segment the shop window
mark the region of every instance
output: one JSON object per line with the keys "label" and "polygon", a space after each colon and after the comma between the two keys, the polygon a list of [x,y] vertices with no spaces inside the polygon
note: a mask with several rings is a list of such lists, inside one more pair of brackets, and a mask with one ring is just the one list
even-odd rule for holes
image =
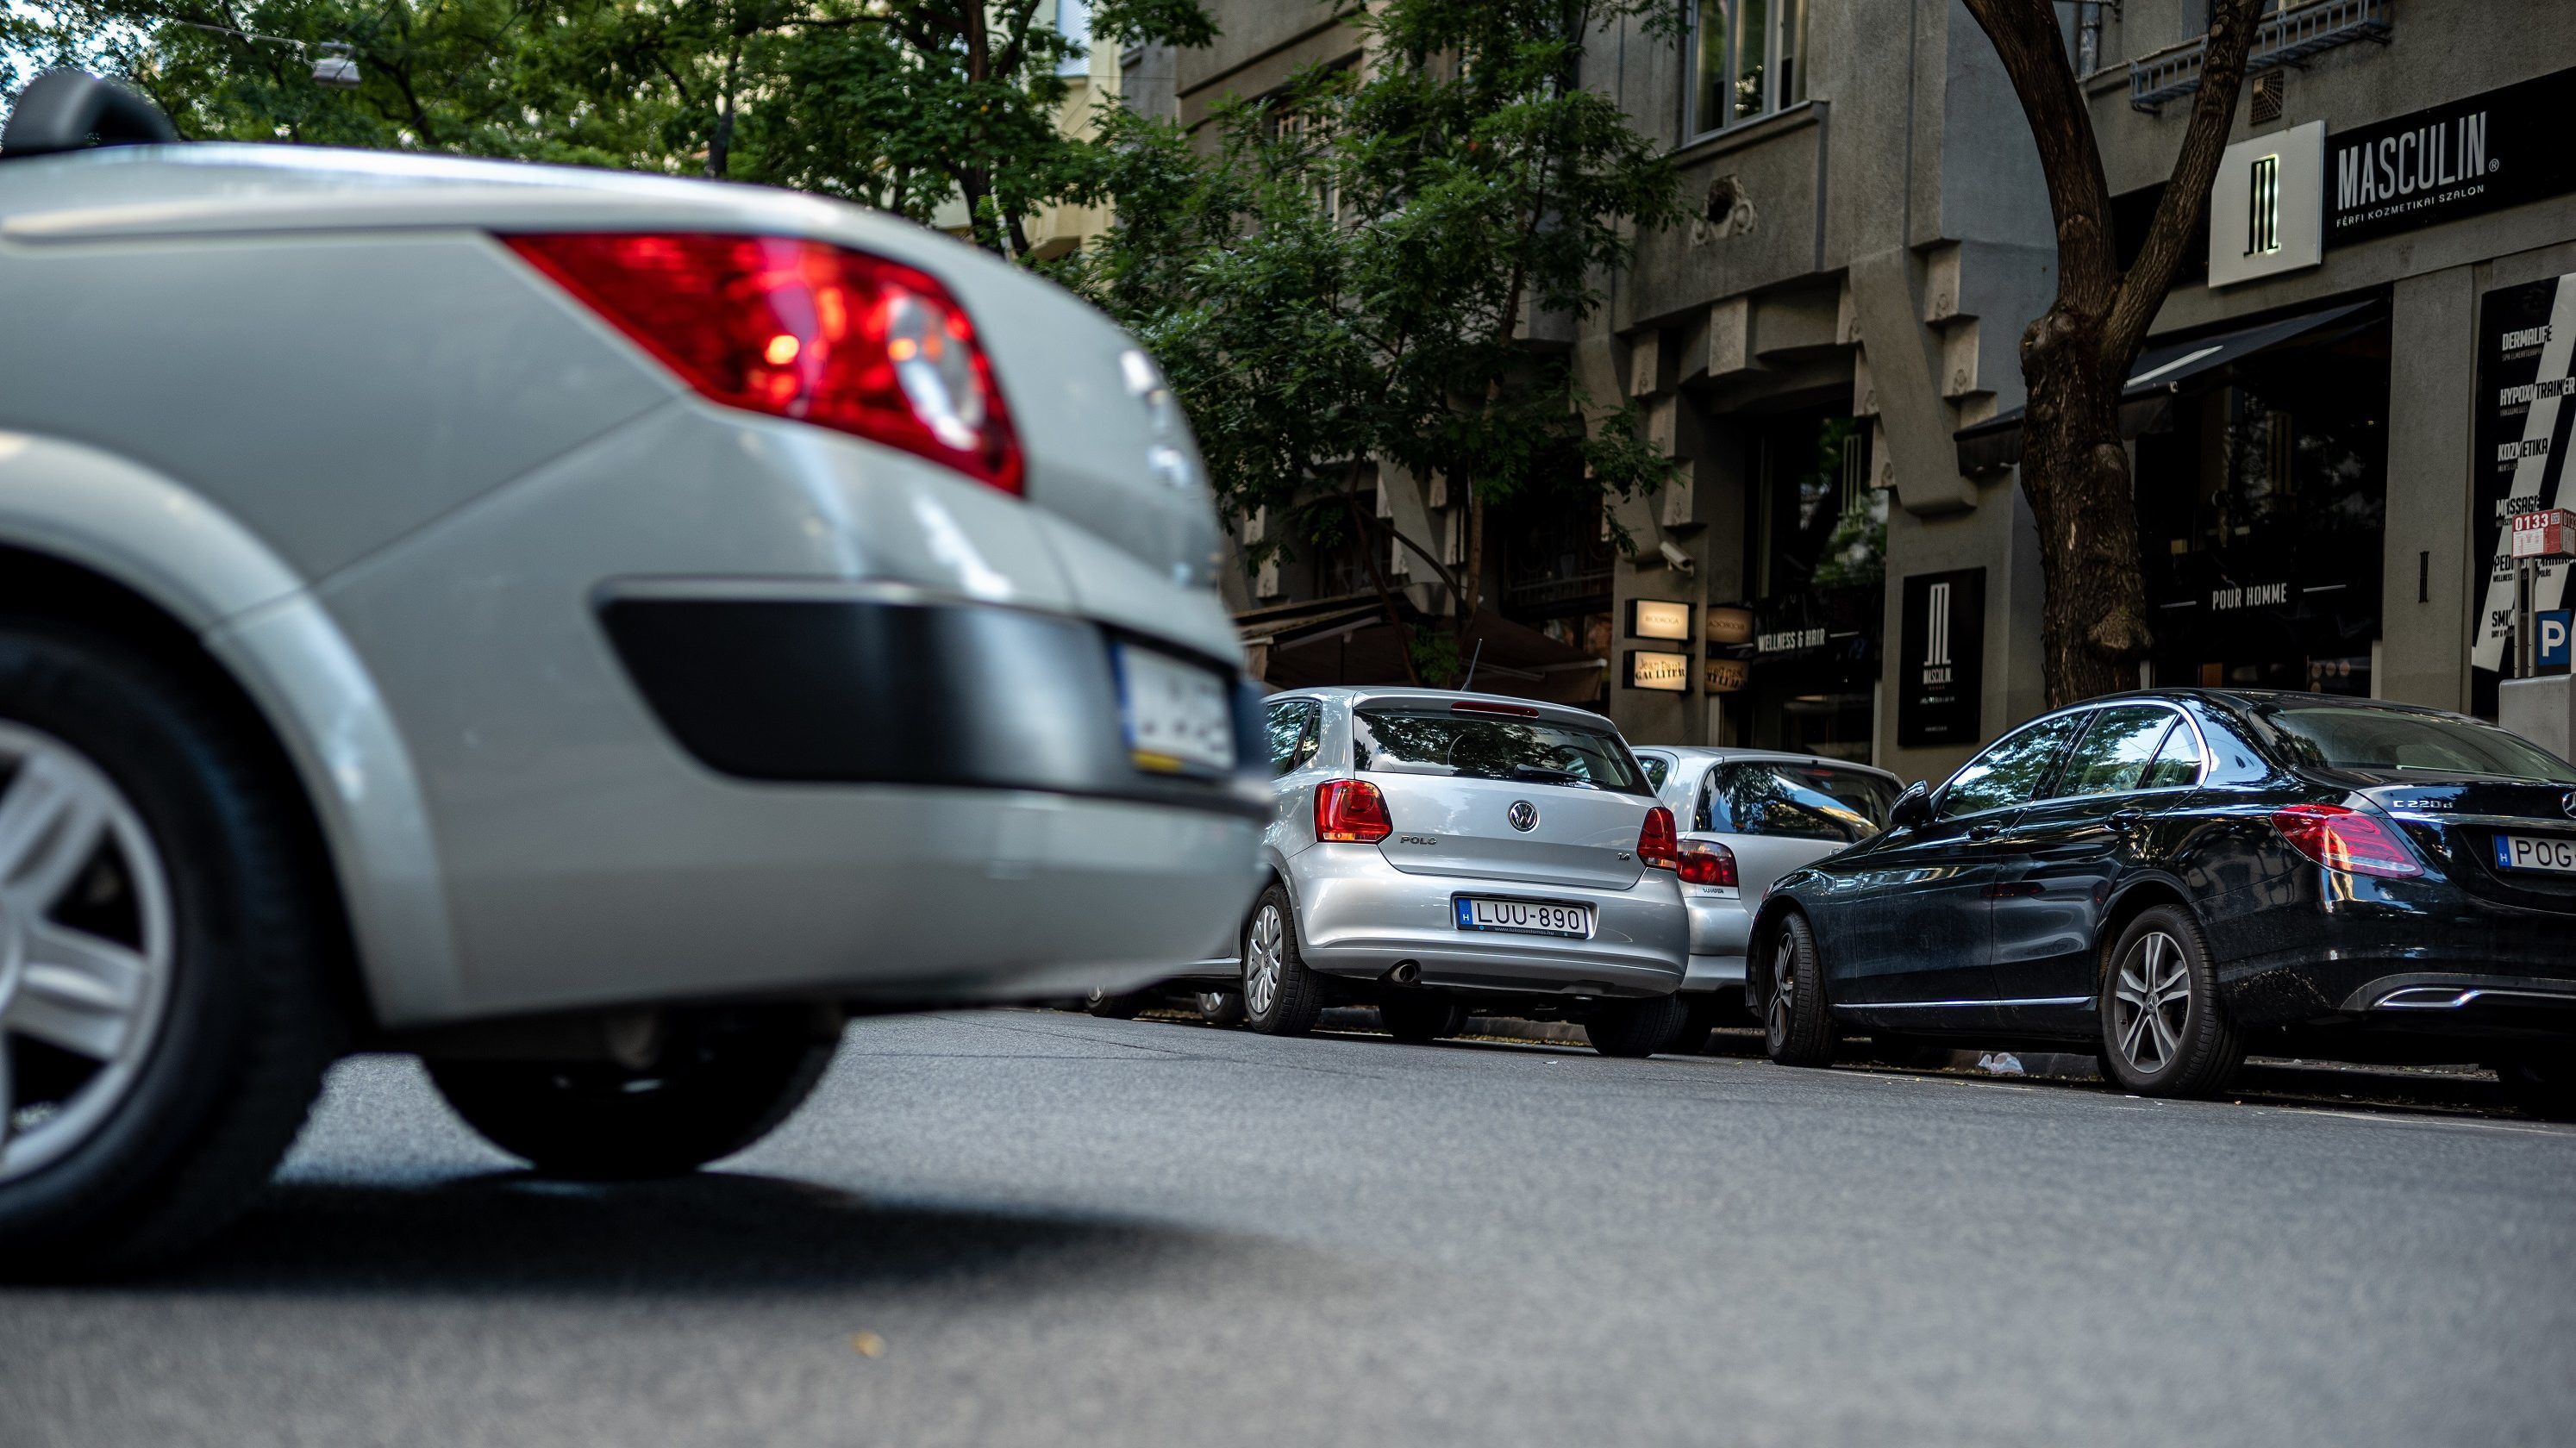
{"label": "shop window", "polygon": [[1869,487],[1868,427],[1858,419],[1826,416],[1799,418],[1766,428],[1755,438],[1752,472],[1756,488],[1751,532],[1753,594],[1766,599],[1827,589],[1877,586],[1884,576],[1886,495]]}
{"label": "shop window", "polygon": [[1803,102],[1807,97],[1806,58],[1807,0],[1695,0],[1690,7],[1690,32],[1683,50],[1688,71],[1684,136],[1690,139]]}

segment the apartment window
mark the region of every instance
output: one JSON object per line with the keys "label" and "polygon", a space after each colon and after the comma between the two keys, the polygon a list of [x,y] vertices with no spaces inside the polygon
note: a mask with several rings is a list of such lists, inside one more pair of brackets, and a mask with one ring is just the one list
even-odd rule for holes
{"label": "apartment window", "polygon": [[1806,0],[1695,0],[1691,7],[1691,33],[1684,51],[1692,74],[1686,92],[1685,136],[1693,138],[1806,100]]}
{"label": "apartment window", "polygon": [[1065,57],[1058,62],[1058,74],[1069,77],[1087,76],[1089,68],[1087,50],[1089,41],[1091,0],[1055,0],[1055,29],[1066,38],[1084,47],[1086,54]]}

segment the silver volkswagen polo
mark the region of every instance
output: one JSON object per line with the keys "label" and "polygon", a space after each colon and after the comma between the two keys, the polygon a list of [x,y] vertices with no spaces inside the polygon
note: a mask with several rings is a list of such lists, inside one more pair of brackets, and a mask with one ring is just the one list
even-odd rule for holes
{"label": "silver volkswagen polo", "polygon": [[1457,1032],[1470,1012],[1578,1020],[1603,1054],[1640,1057],[1664,1048],[1683,1023],[1676,997],[1688,948],[1687,917],[1673,871],[1679,857],[1673,815],[1658,802],[1634,756],[1607,719],[1584,710],[1495,696],[1418,689],[1341,687],[1283,693],[1265,703],[1277,811],[1264,843],[1271,878],[1246,920],[1240,954],[1246,1015],[1254,1029],[1275,1035],[1306,1032],[1328,1002],[1372,1002],[1397,1038],[1422,1042]]}

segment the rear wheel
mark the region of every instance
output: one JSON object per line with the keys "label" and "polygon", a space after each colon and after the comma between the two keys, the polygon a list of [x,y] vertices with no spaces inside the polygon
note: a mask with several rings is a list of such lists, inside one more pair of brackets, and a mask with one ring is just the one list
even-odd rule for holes
{"label": "rear wheel", "polygon": [[730,1011],[701,1013],[675,1021],[657,1061],[642,1069],[608,1061],[548,1062],[454,1060],[429,1062],[431,1079],[459,1116],[491,1143],[549,1175],[586,1179],[630,1179],[677,1175],[747,1148],[784,1121],[811,1091],[832,1058],[836,1041],[818,1038],[803,1011]]}
{"label": "rear wheel", "polygon": [[2123,931],[2104,976],[2098,1013],[2103,1033],[2100,1057],[2105,1076],[2125,1090],[2144,1096],[2203,1097],[2222,1088],[2241,1062],[2245,1048],[2217,999],[2215,979],[2195,921],[2177,906],[2154,906],[2143,913]]}
{"label": "rear wheel", "polygon": [[1454,1034],[1462,1027],[1467,1013],[1464,1007],[1436,996],[1401,996],[1382,1000],[1378,1007],[1384,1029],[1398,1041],[1415,1044],[1429,1043]]}
{"label": "rear wheel", "polygon": [[2501,1062],[2494,1067],[2507,1095],[2524,1114],[2551,1121],[2576,1121],[2576,1062],[2563,1058],[2552,1060],[2516,1060]]}
{"label": "rear wheel", "polygon": [[292,787],[261,739],[196,676],[110,637],[36,621],[0,620],[0,1276],[61,1276],[141,1266],[190,1246],[232,1220],[264,1182],[298,1130],[345,1032],[324,974],[335,949],[320,869],[291,811]]}
{"label": "rear wheel", "polygon": [[1262,893],[1246,925],[1242,944],[1243,994],[1247,1022],[1254,1031],[1270,1035],[1301,1035],[1311,1031],[1322,1011],[1323,984],[1299,957],[1293,911],[1283,886],[1273,883]]}
{"label": "rear wheel", "polygon": [[1667,996],[1638,1000],[1626,1000],[1602,1003],[1583,1024],[1588,1039],[1598,1054],[1621,1058],[1644,1058],[1670,1049],[1683,1026],[1688,1010],[1679,996]]}
{"label": "rear wheel", "polygon": [[1783,915],[1776,930],[1768,994],[1763,1012],[1766,1053],[1778,1064],[1821,1068],[1833,1064],[1837,1042],[1823,985],[1821,956],[1809,926],[1801,914]]}
{"label": "rear wheel", "polygon": [[1087,993],[1084,1008],[1087,1013],[1098,1018],[1121,1020],[1133,1020],[1153,1004],[1152,995],[1144,992],[1113,994],[1094,988]]}
{"label": "rear wheel", "polygon": [[1242,995],[1236,991],[1200,991],[1196,997],[1196,1007],[1202,1022],[1215,1026],[1228,1027],[1242,1024],[1245,1019],[1245,1010]]}

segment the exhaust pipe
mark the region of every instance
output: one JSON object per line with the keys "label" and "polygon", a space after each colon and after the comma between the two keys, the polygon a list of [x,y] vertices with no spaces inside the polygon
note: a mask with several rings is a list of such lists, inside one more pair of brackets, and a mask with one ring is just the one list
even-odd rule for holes
{"label": "exhaust pipe", "polygon": [[1400,986],[1412,986],[1418,984],[1420,977],[1420,967],[1417,961],[1408,960],[1399,962],[1386,973],[1383,979],[1389,983]]}

